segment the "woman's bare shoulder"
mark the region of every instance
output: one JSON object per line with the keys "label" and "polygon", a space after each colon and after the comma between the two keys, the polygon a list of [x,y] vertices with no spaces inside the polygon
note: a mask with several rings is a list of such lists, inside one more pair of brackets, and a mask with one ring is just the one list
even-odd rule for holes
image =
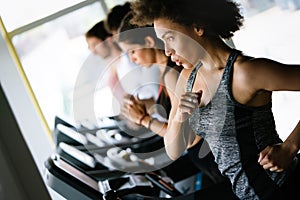
{"label": "woman's bare shoulder", "polygon": [[237,68],[245,72],[251,72],[256,71],[261,69],[265,69],[265,70],[269,68],[271,69],[275,69],[272,67],[281,67],[286,66],[286,65],[277,61],[270,59],[262,57],[253,57],[242,55],[237,58],[235,65]]}

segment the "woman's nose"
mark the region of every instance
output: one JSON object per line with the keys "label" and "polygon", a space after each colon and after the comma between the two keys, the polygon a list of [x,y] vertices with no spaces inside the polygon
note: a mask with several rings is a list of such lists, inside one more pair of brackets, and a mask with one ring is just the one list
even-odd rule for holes
{"label": "woman's nose", "polygon": [[129,54],[129,58],[131,62],[135,62],[136,60],[136,58],[134,56],[130,55]]}
{"label": "woman's nose", "polygon": [[171,56],[172,54],[172,50],[166,46],[165,47],[165,55],[167,56]]}

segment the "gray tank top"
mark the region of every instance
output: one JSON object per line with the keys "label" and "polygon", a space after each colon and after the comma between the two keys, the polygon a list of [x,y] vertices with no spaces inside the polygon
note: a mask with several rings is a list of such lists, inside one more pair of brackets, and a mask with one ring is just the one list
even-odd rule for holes
{"label": "gray tank top", "polygon": [[[230,179],[233,191],[240,199],[265,199],[279,187],[282,185],[287,178],[293,171],[298,160],[296,160],[289,170],[280,173],[272,172],[265,170],[259,165],[258,160],[259,152],[269,145],[281,143],[282,141],[276,131],[275,127],[275,123],[271,107],[271,102],[265,105],[258,107],[249,107],[241,104],[234,100],[231,89],[233,65],[240,51],[233,50],[228,59],[224,70],[223,75],[216,92],[209,103],[204,107],[197,109],[194,114],[190,117],[189,121],[193,131],[204,138],[208,143],[211,149],[218,167],[222,174]],[[193,86],[198,69],[202,66],[199,63],[192,72],[187,82],[186,91],[191,93]]]}

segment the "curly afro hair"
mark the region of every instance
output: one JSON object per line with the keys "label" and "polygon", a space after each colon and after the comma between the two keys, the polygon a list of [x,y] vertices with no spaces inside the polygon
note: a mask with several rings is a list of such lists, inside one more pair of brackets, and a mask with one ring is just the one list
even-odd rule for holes
{"label": "curly afro hair", "polygon": [[140,25],[153,24],[154,20],[160,18],[165,18],[185,26],[194,26],[202,28],[207,32],[214,35],[217,35],[225,39],[232,37],[235,31],[239,30],[243,23],[244,18],[240,12],[239,4],[228,0],[136,0],[131,3],[131,8],[134,13],[134,17],[131,22]]}

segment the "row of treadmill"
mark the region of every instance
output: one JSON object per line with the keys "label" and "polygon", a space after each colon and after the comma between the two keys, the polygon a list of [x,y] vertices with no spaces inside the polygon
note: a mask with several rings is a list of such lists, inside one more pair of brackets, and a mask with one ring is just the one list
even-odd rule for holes
{"label": "row of treadmill", "polygon": [[93,200],[144,199],[222,199],[222,187],[212,183],[206,175],[201,172],[193,163],[187,154],[183,154],[180,158],[175,161],[170,160],[167,155],[164,147],[163,138],[140,126],[131,126],[125,121],[116,116],[112,117],[103,118],[101,124],[96,126],[75,126],[58,117],[55,118],[55,127],[53,132],[53,136],[56,144],[56,149],[45,162],[45,177],[47,185],[67,199],[74,200]]}

